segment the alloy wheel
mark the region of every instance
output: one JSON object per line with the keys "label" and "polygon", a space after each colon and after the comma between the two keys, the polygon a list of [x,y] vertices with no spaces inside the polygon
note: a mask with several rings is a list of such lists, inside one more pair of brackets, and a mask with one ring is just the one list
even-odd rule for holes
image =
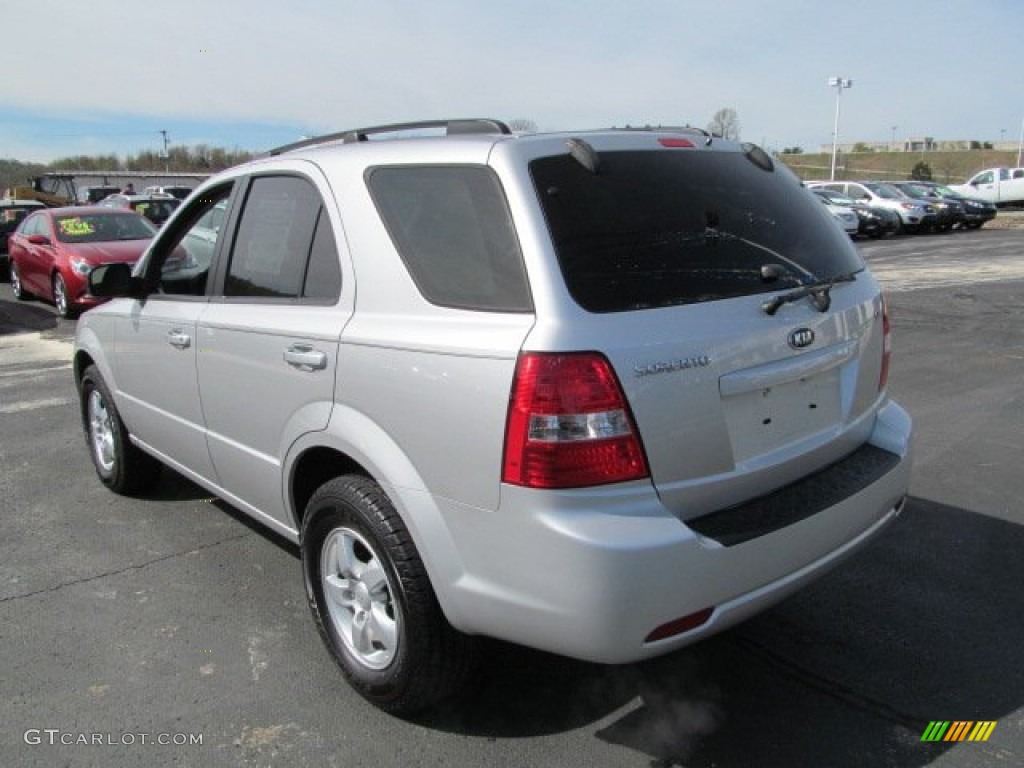
{"label": "alloy wheel", "polygon": [[401,628],[393,597],[393,589],[380,557],[361,534],[350,528],[343,527],[332,530],[322,548],[321,581],[330,620],[347,649],[358,662],[370,669],[379,670],[388,666],[395,658],[398,648]]}

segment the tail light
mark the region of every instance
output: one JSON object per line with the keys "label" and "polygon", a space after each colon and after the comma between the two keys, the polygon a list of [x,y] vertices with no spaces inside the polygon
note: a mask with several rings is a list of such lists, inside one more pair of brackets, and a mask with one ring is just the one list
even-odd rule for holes
{"label": "tail light", "polygon": [[502,480],[507,483],[534,488],[569,488],[599,485],[648,477],[646,460],[619,382],[607,359],[597,353],[574,353],[556,354],[524,353],[519,358],[512,388],[506,433]]}
{"label": "tail light", "polygon": [[883,294],[881,300],[882,331],[883,339],[883,350],[879,382],[879,392],[886,388],[888,379],[892,346],[891,333],[891,324],[886,300]]}

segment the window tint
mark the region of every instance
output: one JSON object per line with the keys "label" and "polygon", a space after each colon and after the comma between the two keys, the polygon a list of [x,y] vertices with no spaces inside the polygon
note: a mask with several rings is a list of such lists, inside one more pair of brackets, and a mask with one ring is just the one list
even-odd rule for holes
{"label": "window tint", "polygon": [[283,176],[279,177],[258,177],[253,179],[245,204],[234,243],[225,288],[225,296],[299,298],[302,294],[304,280],[321,206],[318,191],[307,181],[298,177]]}
{"label": "window tint", "polygon": [[[571,295],[583,308],[593,312],[614,312],[700,302],[777,290],[781,287],[860,270],[864,266],[846,234],[787,170],[767,170],[741,152],[692,151],[600,152],[600,171],[592,174],[568,154],[538,159],[529,164],[534,185],[544,211],[564,278]],[[776,264],[786,272],[786,282],[763,281],[761,269]]]}
{"label": "window tint", "polygon": [[321,206],[310,252],[308,268],[306,274],[303,297],[318,300],[335,300],[340,296],[341,282],[341,274],[336,244],[327,214]]}
{"label": "window tint", "polygon": [[368,182],[372,196],[397,250],[424,298],[437,305],[486,311],[531,312],[532,304],[521,254],[504,195],[497,179],[489,169],[478,166],[420,167],[380,167],[371,172]]}

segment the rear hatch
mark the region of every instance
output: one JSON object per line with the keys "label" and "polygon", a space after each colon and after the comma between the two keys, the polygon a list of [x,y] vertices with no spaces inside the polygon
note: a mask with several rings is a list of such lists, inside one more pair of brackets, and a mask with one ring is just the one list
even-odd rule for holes
{"label": "rear hatch", "polygon": [[790,172],[755,147],[726,144],[724,150],[664,139],[651,150],[599,151],[590,146],[585,163],[568,154],[536,159],[529,165],[568,291],[585,314],[586,333],[573,340],[608,357],[618,377],[646,454],[651,478],[664,504],[683,520],[744,502],[792,483],[853,453],[869,436],[880,399],[884,339],[880,291],[845,233]]}

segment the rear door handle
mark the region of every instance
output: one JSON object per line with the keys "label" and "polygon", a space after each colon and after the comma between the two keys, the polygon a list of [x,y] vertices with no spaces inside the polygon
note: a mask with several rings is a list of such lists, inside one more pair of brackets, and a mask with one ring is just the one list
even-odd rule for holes
{"label": "rear door handle", "polygon": [[314,348],[310,344],[297,343],[289,346],[285,351],[283,357],[288,364],[294,367],[305,370],[320,370],[327,367],[327,354]]}
{"label": "rear door handle", "polygon": [[191,344],[191,339],[190,335],[180,330],[176,329],[167,333],[167,340],[169,344],[179,349],[187,349]]}

